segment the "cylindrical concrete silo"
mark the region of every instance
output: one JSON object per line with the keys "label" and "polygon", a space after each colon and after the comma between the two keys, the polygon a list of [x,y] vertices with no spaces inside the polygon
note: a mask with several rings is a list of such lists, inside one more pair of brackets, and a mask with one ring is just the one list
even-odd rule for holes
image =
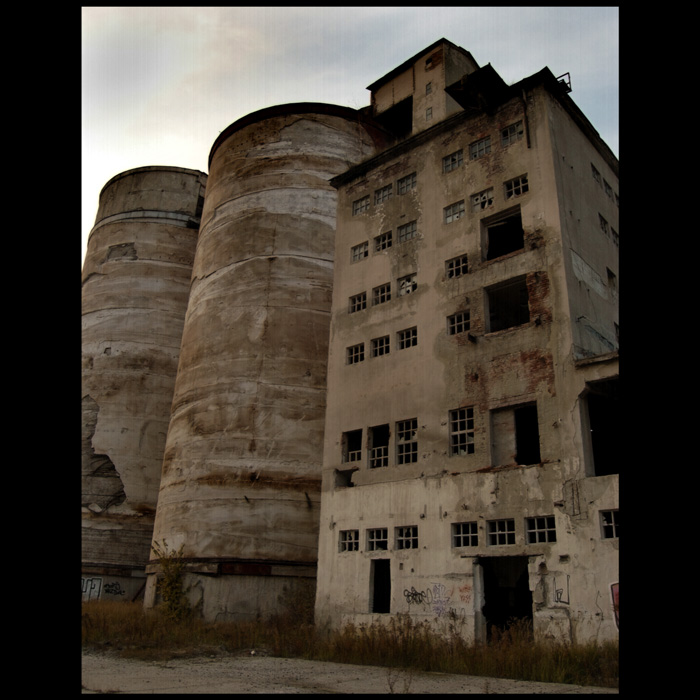
{"label": "cylindrical concrete silo", "polygon": [[[174,552],[182,547],[193,598],[208,619],[239,619],[277,611],[279,596],[315,582],[329,328],[337,194],[327,181],[374,152],[372,139],[357,110],[308,102],[267,108],[237,121],[219,136],[212,149],[206,199],[195,261],[154,530],[154,541]],[[155,573],[159,569],[155,558],[149,566],[146,606],[155,604]]]}
{"label": "cylindrical concrete silo", "polygon": [[82,400],[83,422],[82,451],[82,577],[84,599],[100,597],[127,600],[138,594],[144,587],[164,451],[206,180],[206,174],[184,168],[154,166],[130,170],[113,177],[101,190],[97,219],[90,235],[82,276]]}

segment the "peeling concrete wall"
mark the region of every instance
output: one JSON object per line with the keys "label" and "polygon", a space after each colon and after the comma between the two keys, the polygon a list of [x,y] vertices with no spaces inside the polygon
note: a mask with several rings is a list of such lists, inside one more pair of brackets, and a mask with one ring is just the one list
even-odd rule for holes
{"label": "peeling concrete wall", "polygon": [[139,569],[142,577],[148,557],[183,326],[206,177],[202,172],[176,168],[146,167],[119,174],[103,187],[95,225],[90,236],[82,277],[82,394],[83,416],[82,458],[83,570],[123,569],[126,576]]}

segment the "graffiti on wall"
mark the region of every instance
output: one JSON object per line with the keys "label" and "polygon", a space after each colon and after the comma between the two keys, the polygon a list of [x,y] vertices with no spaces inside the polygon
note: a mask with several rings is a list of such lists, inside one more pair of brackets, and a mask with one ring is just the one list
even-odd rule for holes
{"label": "graffiti on wall", "polygon": [[99,599],[103,596],[123,596],[127,593],[121,586],[119,582],[110,582],[104,583],[102,577],[96,577],[92,578],[81,578],[82,588],[82,599],[87,601]]}
{"label": "graffiti on wall", "polygon": [[558,589],[556,579],[555,577],[554,580],[555,602],[560,603],[566,604],[570,604],[570,597],[569,584],[570,578],[567,573],[564,586],[565,584],[565,591],[563,587]]}
{"label": "graffiti on wall", "polygon": [[470,584],[465,584],[459,587],[457,596],[454,595],[454,587],[450,588],[440,582],[432,582],[429,588],[422,590],[418,590],[413,586],[404,590],[403,595],[409,606],[421,606],[428,609],[438,617],[449,616],[453,618],[463,617],[467,614],[462,604],[471,602],[472,588]]}

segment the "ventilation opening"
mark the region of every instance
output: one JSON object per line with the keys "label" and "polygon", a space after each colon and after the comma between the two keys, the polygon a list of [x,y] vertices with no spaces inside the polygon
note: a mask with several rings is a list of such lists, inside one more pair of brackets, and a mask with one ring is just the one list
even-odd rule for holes
{"label": "ventilation opening", "polygon": [[524,235],[520,208],[504,216],[484,220],[483,227],[485,238],[485,260],[492,260],[507,254],[524,248]]}
{"label": "ventilation opening", "polygon": [[532,625],[532,594],[529,588],[528,557],[484,557],[479,559],[483,574],[484,605],[482,610],[486,623],[487,639],[492,639],[495,631],[505,630],[515,621],[525,621]]}
{"label": "ventilation opening", "polygon": [[619,474],[620,454],[620,437],[618,390],[618,380],[617,378],[589,384],[586,399],[590,431],[591,450],[593,459],[594,475],[601,476]]}
{"label": "ventilation opening", "polygon": [[390,613],[391,588],[390,571],[390,559],[374,559],[371,561],[370,578],[370,591],[371,595],[370,610],[373,613]]}

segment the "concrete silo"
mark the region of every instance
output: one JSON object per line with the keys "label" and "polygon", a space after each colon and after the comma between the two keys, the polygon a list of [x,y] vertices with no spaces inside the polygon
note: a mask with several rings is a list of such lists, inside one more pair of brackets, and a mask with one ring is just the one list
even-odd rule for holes
{"label": "concrete silo", "polygon": [[[235,122],[222,133],[212,147],[207,192],[195,262],[157,508],[153,541],[173,552],[182,548],[193,603],[199,603],[206,619],[243,619],[276,611],[281,593],[291,594],[315,584],[325,403],[326,373],[337,195],[327,180],[374,153],[373,133],[355,109],[306,102],[263,109]],[[159,566],[155,557],[150,564],[145,606],[156,602],[155,581]]]}
{"label": "concrete silo", "polygon": [[82,276],[82,570],[83,598],[131,599],[144,588],[161,470],[206,179],[206,174],[188,169],[155,166],[130,170],[113,177],[101,191],[96,221],[90,235]]}

